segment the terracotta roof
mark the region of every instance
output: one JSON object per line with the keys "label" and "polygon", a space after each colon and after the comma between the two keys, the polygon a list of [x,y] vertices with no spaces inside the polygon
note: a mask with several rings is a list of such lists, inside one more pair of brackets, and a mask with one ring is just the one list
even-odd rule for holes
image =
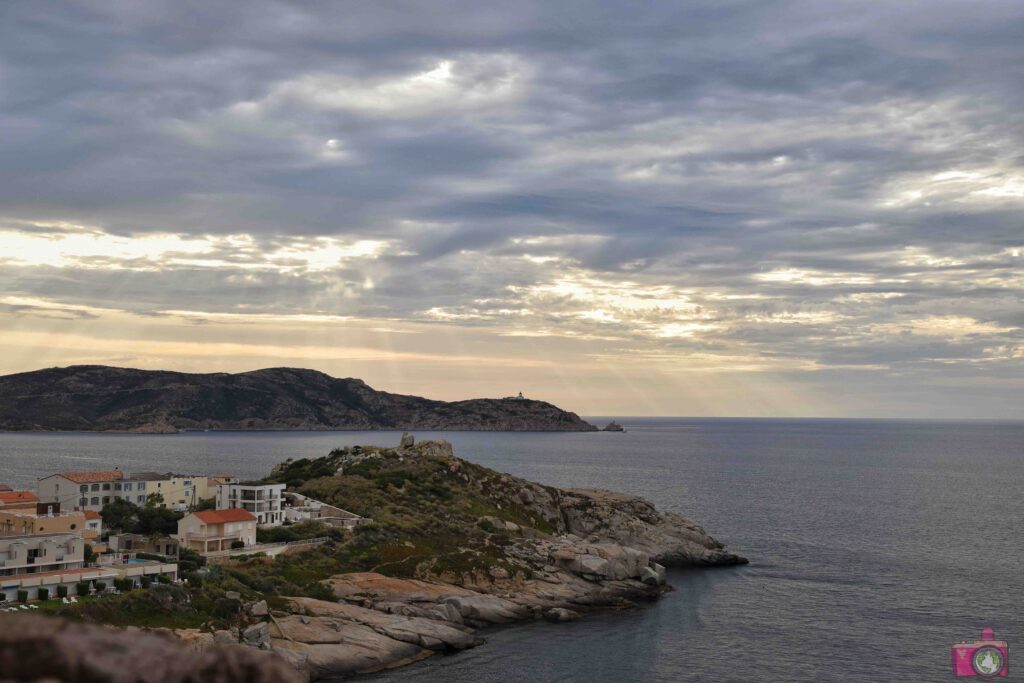
{"label": "terracotta roof", "polygon": [[228,522],[256,521],[257,518],[248,511],[241,509],[222,509],[218,510],[197,511],[193,514],[206,524],[220,524]]}
{"label": "terracotta roof", "polygon": [[101,518],[100,513],[90,510],[86,510],[84,513],[86,519],[97,519]]}
{"label": "terracotta roof", "polygon": [[59,473],[59,476],[79,484],[86,483],[96,483],[124,479],[123,471],[116,470],[100,471],[70,472],[65,472]]}
{"label": "terracotta roof", "polygon": [[0,491],[0,504],[25,503],[34,503],[38,501],[37,495],[29,491]]}
{"label": "terracotta roof", "polygon": [[8,484],[4,483],[0,483],[0,492],[8,492],[13,490],[11,486]]}

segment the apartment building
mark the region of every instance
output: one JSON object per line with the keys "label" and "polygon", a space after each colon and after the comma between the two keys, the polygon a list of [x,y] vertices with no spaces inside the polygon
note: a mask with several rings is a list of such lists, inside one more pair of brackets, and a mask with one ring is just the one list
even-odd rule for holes
{"label": "apartment building", "polygon": [[104,505],[117,498],[123,497],[124,472],[116,468],[112,470],[98,471],[66,472],[58,473],[39,479],[38,487],[40,503],[56,503],[64,509],[78,508],[82,510],[100,511]]}
{"label": "apartment building", "polygon": [[140,505],[146,503],[146,497],[151,494],[159,494],[162,499],[160,506],[182,511],[195,506],[202,500],[213,497],[216,491],[210,486],[210,479],[204,475],[187,475],[168,473],[142,472],[131,475],[124,486],[134,485],[125,491],[134,493],[135,499],[130,501]]}
{"label": "apartment building", "polygon": [[[39,501],[59,504],[65,509],[78,508],[85,511],[99,512],[104,505],[119,499],[141,506],[147,504],[150,494],[159,494],[163,501],[157,505],[182,511],[216,495],[216,481],[204,475],[190,475],[169,473],[141,472],[129,475],[116,468],[112,470],[58,473],[39,479]],[[5,494],[0,491],[0,505]]]}
{"label": "apartment building", "polygon": [[82,568],[84,564],[84,541],[80,535],[73,533],[20,535],[0,538],[0,577],[43,573]]}
{"label": "apartment building", "polygon": [[278,526],[284,521],[283,496],[286,484],[271,484],[260,482],[242,482],[221,485],[217,486],[216,505],[218,509],[243,509],[253,514],[256,518],[259,526]]}

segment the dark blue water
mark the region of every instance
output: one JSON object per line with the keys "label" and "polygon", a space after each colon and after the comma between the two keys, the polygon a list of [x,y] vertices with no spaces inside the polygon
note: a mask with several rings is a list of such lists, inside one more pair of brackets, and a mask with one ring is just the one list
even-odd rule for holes
{"label": "dark blue water", "polygon": [[[556,486],[604,487],[642,495],[664,508],[694,517],[710,532],[753,561],[748,567],[672,573],[677,590],[648,608],[592,617],[567,625],[536,624],[490,631],[484,647],[376,676],[374,681],[935,681],[949,678],[949,644],[974,637],[988,624],[1014,648],[1024,640],[1024,423],[790,420],[631,419],[626,434],[528,434],[446,433],[459,455],[488,466]],[[0,480],[23,485],[50,471],[118,466],[127,470],[229,471],[245,477],[261,475],[283,458],[321,455],[334,446],[357,443],[396,444],[397,433],[211,433],[168,436],[50,435],[0,434]]]}

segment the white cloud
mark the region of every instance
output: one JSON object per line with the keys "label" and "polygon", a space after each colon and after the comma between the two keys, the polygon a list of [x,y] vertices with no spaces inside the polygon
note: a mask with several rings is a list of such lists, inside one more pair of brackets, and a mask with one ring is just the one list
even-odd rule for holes
{"label": "white cloud", "polygon": [[464,54],[454,58],[441,59],[423,70],[389,78],[362,79],[335,73],[310,74],[275,85],[266,100],[255,104],[257,108],[276,107],[288,102],[295,102],[312,109],[328,111],[353,111],[400,118],[420,116],[433,112],[465,110],[511,102],[519,97],[529,77],[528,67],[523,60],[508,54]]}

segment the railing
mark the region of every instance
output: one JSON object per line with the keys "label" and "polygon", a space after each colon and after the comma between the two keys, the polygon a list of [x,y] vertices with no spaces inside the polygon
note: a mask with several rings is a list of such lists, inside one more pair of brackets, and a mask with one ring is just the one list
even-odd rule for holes
{"label": "railing", "polygon": [[244,555],[264,552],[268,550],[290,547],[295,547],[307,545],[319,545],[331,540],[329,537],[317,537],[317,538],[277,543],[268,543],[258,544],[244,548],[228,550],[208,552],[203,554],[205,558],[212,559],[228,557],[234,555]]}

